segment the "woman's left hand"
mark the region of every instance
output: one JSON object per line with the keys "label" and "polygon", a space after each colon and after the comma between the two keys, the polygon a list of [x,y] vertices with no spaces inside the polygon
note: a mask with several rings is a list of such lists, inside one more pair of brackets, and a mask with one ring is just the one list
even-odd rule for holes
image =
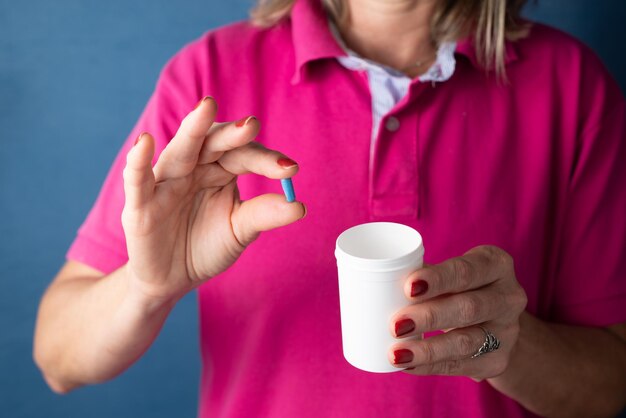
{"label": "woman's left hand", "polygon": [[[389,350],[390,362],[399,368],[406,368],[408,373],[418,375],[460,375],[479,380],[498,376],[506,370],[519,333],[519,318],[526,306],[527,300],[525,292],[516,279],[512,257],[502,249],[491,246],[479,246],[469,251],[461,257],[450,259],[436,265],[429,265],[411,274],[406,280],[405,293],[413,304],[397,312],[391,320],[392,335],[400,338],[445,329],[445,333],[420,340],[413,339],[401,340]],[[497,350],[472,358],[485,342],[488,331],[501,342]]]}

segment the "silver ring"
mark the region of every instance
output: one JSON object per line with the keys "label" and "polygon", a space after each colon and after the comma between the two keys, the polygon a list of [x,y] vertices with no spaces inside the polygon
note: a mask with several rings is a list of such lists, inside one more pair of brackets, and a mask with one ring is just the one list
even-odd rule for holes
{"label": "silver ring", "polygon": [[485,339],[482,345],[474,355],[472,355],[472,359],[497,350],[500,346],[500,342],[493,334],[483,327],[479,326],[485,333]]}

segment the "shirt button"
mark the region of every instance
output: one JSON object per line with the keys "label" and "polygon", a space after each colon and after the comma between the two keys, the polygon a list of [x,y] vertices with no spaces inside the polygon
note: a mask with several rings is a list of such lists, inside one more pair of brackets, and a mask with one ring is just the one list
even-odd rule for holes
{"label": "shirt button", "polygon": [[399,120],[395,117],[392,116],[386,119],[385,126],[386,130],[390,132],[394,132],[398,130],[400,126],[400,124]]}

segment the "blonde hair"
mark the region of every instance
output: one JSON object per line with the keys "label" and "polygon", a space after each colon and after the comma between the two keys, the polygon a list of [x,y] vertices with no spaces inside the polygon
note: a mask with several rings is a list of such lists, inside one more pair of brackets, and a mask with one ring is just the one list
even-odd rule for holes
{"label": "blonde hair", "polygon": [[[520,18],[521,9],[528,0],[441,0],[434,15],[431,27],[432,38],[437,45],[445,41],[456,41],[469,36],[473,37],[478,61],[485,69],[495,69],[498,76],[505,77],[505,41],[518,39],[524,37],[528,32],[528,26]],[[295,0],[258,0],[256,6],[251,12],[251,19],[253,24],[263,27],[272,26],[285,17],[289,15]],[[344,5],[345,0],[321,0],[330,17],[339,23],[347,19],[347,11]]]}

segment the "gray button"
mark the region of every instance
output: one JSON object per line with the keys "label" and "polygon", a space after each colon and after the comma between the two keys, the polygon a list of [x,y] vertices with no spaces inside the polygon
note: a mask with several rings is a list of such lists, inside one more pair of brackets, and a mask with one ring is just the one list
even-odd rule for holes
{"label": "gray button", "polygon": [[395,117],[392,116],[386,119],[385,126],[386,130],[390,132],[394,132],[398,130],[400,126],[400,124],[399,120]]}

